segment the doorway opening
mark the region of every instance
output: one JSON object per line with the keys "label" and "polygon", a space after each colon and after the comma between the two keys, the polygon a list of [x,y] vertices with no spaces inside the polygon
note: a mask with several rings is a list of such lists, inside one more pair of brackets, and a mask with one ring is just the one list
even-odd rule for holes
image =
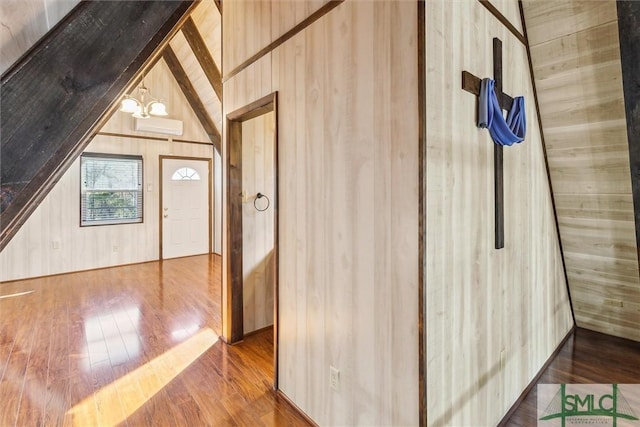
{"label": "doorway opening", "polygon": [[278,176],[277,93],[273,93],[227,115],[226,162],[226,244],[223,251],[223,266],[226,270],[226,279],[223,284],[223,329],[224,339],[231,344],[241,341],[248,335],[273,329],[274,389],[277,389],[278,365]]}
{"label": "doorway opening", "polygon": [[166,259],[211,253],[212,248],[212,160],[207,158],[168,156],[160,156],[160,254],[159,259]]}

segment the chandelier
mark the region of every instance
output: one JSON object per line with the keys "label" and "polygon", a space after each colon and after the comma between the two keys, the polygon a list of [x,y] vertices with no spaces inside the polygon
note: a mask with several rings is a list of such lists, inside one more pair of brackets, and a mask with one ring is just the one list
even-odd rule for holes
{"label": "chandelier", "polygon": [[[149,89],[144,85],[144,80],[139,88],[138,86],[139,99],[130,95],[125,95],[125,97],[122,101],[120,111],[127,113],[131,113],[135,118],[145,119],[154,116],[166,116],[168,115],[165,104],[152,97]],[[144,98],[149,98],[148,101]]]}

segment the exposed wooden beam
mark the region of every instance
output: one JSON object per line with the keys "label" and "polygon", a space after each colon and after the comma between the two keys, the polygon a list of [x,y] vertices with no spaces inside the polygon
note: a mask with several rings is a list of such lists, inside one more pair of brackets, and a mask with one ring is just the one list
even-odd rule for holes
{"label": "exposed wooden beam", "polygon": [[195,89],[171,47],[168,44],[163,51],[163,58],[169,68],[195,114],[217,150],[220,152],[221,136],[215,124],[207,112],[204,105],[198,95]]}
{"label": "exposed wooden beam", "polygon": [[177,30],[194,5],[193,0],[163,1],[82,2],[2,76],[0,110],[2,118],[0,126],[1,137],[0,152],[1,165],[0,186],[0,249],[4,248],[9,241],[89,142],[91,137],[117,107],[114,101],[129,89],[133,78],[166,43]]}
{"label": "exposed wooden beam", "polygon": [[220,72],[208,48],[195,23],[190,16],[183,25],[182,31],[195,56],[203,70],[206,76],[221,102],[222,102],[222,80]]}

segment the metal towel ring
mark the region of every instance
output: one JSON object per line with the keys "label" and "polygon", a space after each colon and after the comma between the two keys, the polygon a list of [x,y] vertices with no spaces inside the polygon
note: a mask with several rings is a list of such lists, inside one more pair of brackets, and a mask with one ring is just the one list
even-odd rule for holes
{"label": "metal towel ring", "polygon": [[[270,199],[265,195],[261,193],[257,193],[256,198],[255,198],[253,203],[256,210],[261,212],[265,211],[269,208],[270,204]],[[256,201],[262,198],[266,198],[267,200],[267,204],[265,208],[263,209],[259,209],[256,204]]]}

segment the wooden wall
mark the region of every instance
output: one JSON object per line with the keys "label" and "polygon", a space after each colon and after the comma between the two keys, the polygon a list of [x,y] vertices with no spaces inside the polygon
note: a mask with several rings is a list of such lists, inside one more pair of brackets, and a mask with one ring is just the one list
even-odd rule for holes
{"label": "wooden wall", "polygon": [[[79,159],[75,162],[12,240],[0,254],[0,281],[154,260],[159,257],[159,155],[191,156],[209,158],[213,156],[213,146],[198,144],[98,135],[93,140],[86,151],[93,152],[143,155],[144,169],[144,223],[121,225],[89,227],[79,227],[80,180]],[[209,142],[205,133],[164,63],[160,60],[147,76],[146,83],[154,95],[165,100],[171,118],[184,120],[185,133],[181,138],[188,139],[198,142]],[[101,131],[129,135],[164,137],[158,134],[135,132],[131,115],[116,111]]]}
{"label": "wooden wall", "polygon": [[616,7],[616,1],[571,1],[562,2],[530,1],[523,3],[529,38],[553,187],[557,205],[568,277],[578,326],[640,341],[640,285],[629,155],[624,104]]}
{"label": "wooden wall", "polygon": [[35,1],[13,0],[1,0],[0,5],[0,73],[2,73],[11,65],[59,21],[77,4],[80,0],[45,0]]}
{"label": "wooden wall", "polygon": [[[183,135],[173,137],[177,139],[206,143],[212,143],[203,129],[195,114],[191,109],[183,93],[174,78],[164,60],[159,60],[153,68],[144,79],[144,83],[150,90],[152,96],[163,101],[169,114],[166,118],[179,120],[183,120]],[[168,136],[156,133],[134,131],[134,119],[132,115],[116,111],[99,131],[103,133],[131,134],[168,139]],[[132,92],[132,95],[139,97],[137,90]]]}
{"label": "wooden wall", "polygon": [[[274,314],[275,244],[275,210],[276,202],[274,145],[275,115],[271,112],[242,123],[242,189],[246,192],[248,199],[243,205],[242,214],[243,248],[243,294],[244,334],[255,331],[273,324]],[[255,208],[263,209],[267,207],[267,200],[263,198],[254,202],[257,192],[265,194],[270,200],[268,208],[262,213]]]}
{"label": "wooden wall", "polygon": [[223,49],[223,76],[228,73],[292,28],[321,7],[329,0],[290,0],[268,1],[242,0],[240,1],[230,1],[223,7],[223,26],[227,34],[233,34],[233,48]]}
{"label": "wooden wall", "polygon": [[[224,115],[278,90],[279,182],[279,283],[280,297],[279,386],[284,393],[320,425],[418,425],[418,213],[417,2],[371,2],[347,1],[268,54],[224,83]],[[256,5],[245,1],[224,3],[224,56],[236,47],[235,40],[244,32],[272,33],[271,24],[277,20],[256,16]],[[329,388],[329,366],[340,369],[340,390],[334,391]],[[240,46],[243,58],[255,53]],[[225,71],[234,64],[225,60]]]}
{"label": "wooden wall", "polygon": [[[427,378],[428,426],[454,425],[477,426],[496,425],[536,374],[572,326],[572,321],[539,131],[525,46],[477,1],[428,0],[426,4],[426,124],[427,128],[426,183]],[[461,71],[466,70],[480,77],[492,77],[492,37],[499,37],[503,43],[503,90],[512,96],[524,95],[528,125],[525,143],[504,149],[505,249],[494,250],[493,143],[487,131],[475,128],[477,98],[461,89]],[[507,17],[516,20],[517,1],[496,3]]]}

